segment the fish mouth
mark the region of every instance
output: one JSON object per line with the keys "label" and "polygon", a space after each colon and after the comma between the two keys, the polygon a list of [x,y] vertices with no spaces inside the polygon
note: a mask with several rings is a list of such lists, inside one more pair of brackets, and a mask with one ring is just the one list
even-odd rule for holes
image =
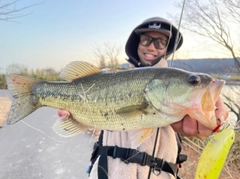
{"label": "fish mouth", "polygon": [[205,92],[202,97],[201,106],[202,109],[201,109],[192,116],[194,118],[199,122],[210,129],[212,129],[212,130],[218,125],[217,121],[219,121],[216,119],[215,112],[216,107],[215,105],[220,95],[222,89],[225,84],[225,82],[224,80],[220,80],[216,79],[212,81]]}
{"label": "fish mouth", "polygon": [[[215,105],[218,99],[225,82],[224,80],[215,79],[210,82],[210,83],[206,88],[205,92],[203,92],[201,97],[200,98],[196,96],[195,97],[195,102],[194,102],[192,107],[191,110],[188,111],[188,115],[192,118],[196,120],[203,125],[212,130],[215,129],[218,124],[218,120],[216,119],[215,112],[216,107]],[[198,103],[198,100],[200,100],[200,103]],[[199,104],[201,105],[196,105]]]}
{"label": "fish mouth", "polygon": [[202,99],[202,107],[203,111],[210,111],[215,110],[215,104],[217,100],[220,95],[222,89],[225,84],[225,82],[224,80],[220,80],[216,79],[212,81],[209,86],[205,93],[203,94]]}

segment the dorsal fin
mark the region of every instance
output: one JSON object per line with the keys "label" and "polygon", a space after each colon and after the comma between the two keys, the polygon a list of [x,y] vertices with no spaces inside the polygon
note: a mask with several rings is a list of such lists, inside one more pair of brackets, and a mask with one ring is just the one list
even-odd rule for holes
{"label": "dorsal fin", "polygon": [[73,61],[64,68],[61,72],[59,76],[63,79],[67,80],[68,81],[72,81],[81,77],[88,76],[94,74],[96,74],[102,72],[101,69],[98,68],[93,65],[90,64],[86,62],[80,61]]}

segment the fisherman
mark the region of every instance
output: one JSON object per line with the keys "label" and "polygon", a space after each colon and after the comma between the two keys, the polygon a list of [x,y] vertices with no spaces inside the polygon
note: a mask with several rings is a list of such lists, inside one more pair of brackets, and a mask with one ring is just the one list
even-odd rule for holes
{"label": "fisherman", "polygon": [[[131,141],[131,136],[138,135],[138,131],[126,131],[122,132],[102,131],[100,135],[99,140],[94,146],[94,149],[91,160],[92,164],[88,170],[90,179],[149,179],[170,179],[179,178],[177,174],[180,164],[186,160],[186,156],[180,154],[181,150],[181,139],[177,133],[187,136],[195,136],[201,139],[209,135],[212,131],[207,128],[188,116],[185,116],[181,121],[168,126],[156,129],[155,133],[137,147],[134,147]],[[154,17],[146,20],[135,28],[130,35],[125,47],[126,53],[129,57],[128,62],[137,67],[157,66],[164,67],[168,67],[167,59],[174,51],[175,47],[177,51],[181,47],[183,40],[182,34],[178,32],[177,28],[164,18]],[[227,108],[225,107],[221,98],[219,98],[216,104],[216,110],[215,114],[219,124],[225,121],[228,115]],[[60,109],[59,114],[61,116],[68,114],[68,112]]]}

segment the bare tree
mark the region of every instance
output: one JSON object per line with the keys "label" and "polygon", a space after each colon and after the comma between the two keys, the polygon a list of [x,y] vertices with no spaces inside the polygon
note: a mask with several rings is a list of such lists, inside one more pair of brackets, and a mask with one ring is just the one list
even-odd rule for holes
{"label": "bare tree", "polygon": [[121,52],[121,50],[122,50],[120,45],[113,44],[109,43],[105,43],[104,45],[105,47],[105,51],[106,55],[108,58],[110,62],[109,61],[109,66],[110,68],[114,68],[118,67],[119,63],[118,58]]}
{"label": "bare tree", "polygon": [[58,73],[59,74],[60,73],[56,72],[53,68],[46,68],[42,70],[46,80],[55,80],[59,79]]}
{"label": "bare tree", "polygon": [[[237,51],[240,46],[239,39],[237,42],[239,43],[237,47],[235,47],[233,42],[234,38],[232,35],[235,34],[235,36],[237,31],[233,32],[231,27],[233,27],[233,20],[231,22],[229,19],[229,14],[233,13],[231,17],[236,21],[239,21],[240,17],[240,12],[239,8],[240,0],[207,0],[203,1],[197,0],[187,0],[185,6],[184,13],[182,21],[182,25],[181,28],[188,30],[194,33],[208,38],[212,40],[218,44],[224,47],[230,53],[234,60],[236,68],[240,71],[240,63],[237,57]],[[176,3],[177,8],[182,8],[182,4]],[[178,17],[171,17],[177,21],[178,21]],[[236,26],[240,27],[240,24],[234,24]]]}
{"label": "bare tree", "polygon": [[4,0],[0,0],[0,21],[8,21],[25,16],[26,16],[32,13],[28,12],[29,13],[22,13],[27,9],[29,9],[33,7],[34,6],[40,5],[41,4],[45,2],[43,2],[26,6],[22,7],[17,7],[17,2],[18,4],[19,0],[17,0],[9,2],[4,2]]}
{"label": "bare tree", "polygon": [[93,52],[93,59],[97,61],[99,68],[106,68],[107,66],[107,61],[106,63],[107,58],[105,53],[104,52],[101,47],[95,44],[95,46]]}
{"label": "bare tree", "polygon": [[55,75],[57,72],[52,68],[45,68],[47,69],[43,69],[44,75],[48,76]]}
{"label": "bare tree", "polygon": [[3,69],[0,65],[0,75],[3,74]]}
{"label": "bare tree", "polygon": [[26,75],[28,72],[28,70],[26,66],[19,64],[13,63],[15,64],[11,64],[7,66],[6,71],[7,74],[11,74],[11,73],[15,74],[19,74]]}
{"label": "bare tree", "polygon": [[92,57],[95,61],[97,60],[100,68],[107,68],[105,67],[113,68],[117,68],[119,65],[119,56],[121,55],[122,49],[121,45],[119,45],[115,43],[111,43],[107,42],[102,45],[103,46],[95,45],[93,52],[93,57]]}
{"label": "bare tree", "polygon": [[225,3],[223,4],[226,4],[227,9],[231,12],[229,15],[231,18],[232,16],[232,21],[235,22],[240,23],[240,18],[239,20],[240,14],[240,1],[238,0],[221,0]]}

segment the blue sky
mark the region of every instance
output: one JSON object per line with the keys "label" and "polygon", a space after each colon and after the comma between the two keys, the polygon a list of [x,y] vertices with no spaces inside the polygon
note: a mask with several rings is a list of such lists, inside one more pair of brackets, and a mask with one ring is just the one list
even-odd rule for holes
{"label": "blue sky", "polygon": [[[92,52],[95,44],[100,45],[107,42],[120,44],[123,48],[123,60],[125,56],[124,46],[127,39],[133,29],[144,20],[150,17],[157,16],[168,18],[167,12],[177,12],[173,4],[175,0],[162,1],[164,0],[123,0],[119,1],[105,0],[86,0],[72,1],[46,0],[43,4],[35,6],[20,13],[23,14],[31,13],[26,16],[16,19],[10,22],[0,21],[0,68],[4,69],[9,65],[15,63],[24,65],[30,68],[43,68],[52,67],[56,69],[60,69],[70,62],[76,60],[91,61]],[[19,0],[16,7],[22,7],[37,3],[41,3],[41,0],[34,0],[30,1],[24,0]]]}

